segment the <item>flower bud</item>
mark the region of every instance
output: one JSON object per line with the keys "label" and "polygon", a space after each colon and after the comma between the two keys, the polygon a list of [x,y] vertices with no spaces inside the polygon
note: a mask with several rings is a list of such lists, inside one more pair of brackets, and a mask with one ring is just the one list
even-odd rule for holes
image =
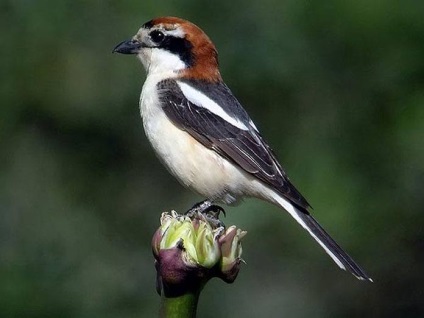
{"label": "flower bud", "polygon": [[219,243],[221,246],[221,251],[222,255],[221,259],[220,268],[222,276],[221,277],[224,281],[229,282],[233,282],[238,274],[240,267],[240,263],[244,261],[241,258],[242,252],[241,239],[248,233],[245,231],[243,231],[237,228],[233,225],[228,228],[225,232],[219,239]]}
{"label": "flower bud", "polygon": [[161,217],[161,226],[154,235],[152,243],[153,251],[156,257],[158,256],[160,251],[177,247],[181,242],[183,253],[182,257],[187,266],[201,266],[207,268],[211,268],[219,262],[221,255],[220,247],[218,243],[217,233],[224,231],[220,228],[214,230],[208,222],[197,218],[193,220],[186,216],[179,216],[174,210],[170,213],[164,212]]}
{"label": "flower bud", "polygon": [[154,235],[152,241],[152,248],[156,261],[156,268],[158,272],[158,280],[159,292],[163,289],[172,290],[182,294],[186,288],[197,288],[213,277],[219,277],[228,283],[233,282],[239,272],[242,252],[241,239],[245,236],[246,232],[232,226],[225,230],[224,226],[221,226],[215,216],[205,215],[200,213],[189,216],[185,215],[178,215],[174,210],[170,213],[166,212],[162,213],[160,221],[161,225]]}

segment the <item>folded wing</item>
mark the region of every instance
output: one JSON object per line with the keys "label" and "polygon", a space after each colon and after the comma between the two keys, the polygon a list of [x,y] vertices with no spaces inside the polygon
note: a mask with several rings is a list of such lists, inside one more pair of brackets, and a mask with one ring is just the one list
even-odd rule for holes
{"label": "folded wing", "polygon": [[265,142],[242,107],[229,90],[223,83],[208,83],[192,80],[164,80],[158,84],[159,94],[163,109],[168,117],[181,129],[186,131],[206,147],[212,149],[225,158],[233,162],[241,168],[254,176],[281,194],[300,209],[306,212],[309,205],[306,200],[290,182],[269,146]]}

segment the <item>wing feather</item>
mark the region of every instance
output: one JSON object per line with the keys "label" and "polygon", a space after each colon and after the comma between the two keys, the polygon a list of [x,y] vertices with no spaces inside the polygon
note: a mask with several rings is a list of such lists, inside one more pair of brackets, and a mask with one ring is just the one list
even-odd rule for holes
{"label": "wing feather", "polygon": [[299,208],[306,213],[310,206],[306,200],[291,183],[276,158],[271,149],[266,143],[255,127],[251,125],[252,121],[239,103],[223,83],[208,83],[186,79],[184,83],[190,85],[211,100],[222,107],[226,111],[226,115],[231,116],[242,122],[249,130],[241,129],[208,109],[207,105],[198,105],[190,101],[190,97],[184,95],[177,81],[168,79],[160,82],[158,85],[160,102],[166,115],[181,129],[186,131],[206,147],[215,151],[220,155],[236,164],[244,170],[279,192]]}

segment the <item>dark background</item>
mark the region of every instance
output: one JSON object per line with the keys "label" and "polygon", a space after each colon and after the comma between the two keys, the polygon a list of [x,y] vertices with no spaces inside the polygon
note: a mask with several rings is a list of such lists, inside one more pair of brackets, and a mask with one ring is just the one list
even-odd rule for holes
{"label": "dark background", "polygon": [[135,57],[110,54],[113,46],[134,34],[143,23],[157,16],[174,15],[191,20],[205,30],[219,48],[222,76],[250,114],[279,157],[292,180],[314,207],[314,215],[337,240],[374,278],[374,284],[359,281],[338,269],[319,247],[287,214],[264,202],[249,200],[239,207],[227,209],[226,224],[235,224],[249,232],[243,243],[245,264],[233,286],[214,279],[207,285],[200,299],[199,317],[420,317],[424,316],[424,13],[424,1],[299,1],[295,0],[219,1],[89,1],[5,0],[0,5],[1,46],[0,55],[0,317],[155,317],[159,306],[150,242],[162,211],[174,209],[182,212],[201,198],[184,189],[168,174],[155,157],[143,133],[137,102],[146,73]]}

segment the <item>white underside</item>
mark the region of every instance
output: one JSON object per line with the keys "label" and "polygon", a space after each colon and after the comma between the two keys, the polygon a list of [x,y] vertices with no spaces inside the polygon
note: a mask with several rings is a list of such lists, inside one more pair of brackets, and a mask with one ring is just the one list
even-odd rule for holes
{"label": "white underside", "polygon": [[244,197],[257,197],[282,207],[319,243],[340,268],[345,269],[345,267],[333,253],[323,244],[299,216],[300,212],[286,199],[260,181],[220,156],[215,152],[205,147],[186,132],[176,127],[168,118],[160,106],[156,84],[163,79],[173,77],[174,73],[159,73],[148,76],[142,90],[140,102],[140,110],[146,135],[157,155],[171,173],[185,186],[193,190],[206,198],[227,204],[235,204]]}
{"label": "white underside", "polygon": [[168,118],[160,106],[156,86],[157,82],[164,78],[169,78],[170,74],[151,75],[146,79],[141,96],[140,107],[145,132],[157,155],[171,173],[183,184],[207,198],[229,204],[233,204],[245,196],[254,196],[263,197],[263,192],[269,191],[268,187],[219,155],[215,152],[205,147],[186,132],[176,127]]}

